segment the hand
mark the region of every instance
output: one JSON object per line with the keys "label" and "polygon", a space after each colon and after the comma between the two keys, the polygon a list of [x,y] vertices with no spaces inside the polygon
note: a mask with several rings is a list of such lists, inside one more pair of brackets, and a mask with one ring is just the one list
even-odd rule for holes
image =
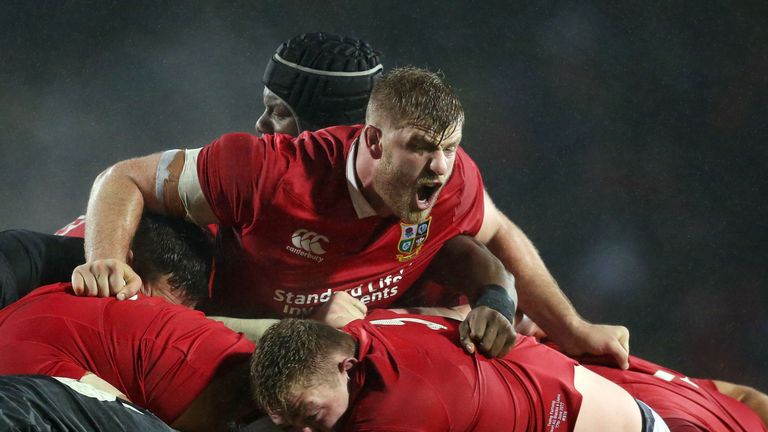
{"label": "hand", "polygon": [[363,303],[346,292],[341,291],[334,293],[330,300],[322,305],[312,314],[311,319],[324,323],[338,329],[342,328],[348,323],[354,320],[364,318],[367,313],[367,307]]}
{"label": "hand", "polygon": [[107,297],[114,294],[119,301],[132,297],[138,293],[142,286],[142,282],[139,276],[124,262],[114,259],[102,259],[83,264],[75,268],[72,274],[72,284],[75,294],[81,296],[90,296]]}
{"label": "hand", "polygon": [[580,356],[583,361],[590,363],[607,363],[600,358],[608,357],[609,363],[614,364],[626,370],[629,366],[629,331],[625,326],[594,324],[583,321],[574,329],[572,334],[563,338],[553,339],[562,349],[566,353],[572,356]]}
{"label": "hand", "polygon": [[516,338],[516,334],[512,325],[501,313],[486,306],[479,306],[471,310],[459,328],[460,340],[466,351],[471,354],[475,352],[476,348],[475,344],[479,344],[479,349],[491,357],[501,357],[507,354],[514,344]]}

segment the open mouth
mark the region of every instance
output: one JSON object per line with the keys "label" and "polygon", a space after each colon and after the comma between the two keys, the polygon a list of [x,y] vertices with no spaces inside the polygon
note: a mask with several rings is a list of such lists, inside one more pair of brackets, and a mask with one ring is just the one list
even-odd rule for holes
{"label": "open mouth", "polygon": [[416,191],[416,197],[417,207],[421,210],[425,210],[431,207],[434,203],[436,199],[437,193],[440,189],[441,183],[433,183],[431,184],[423,184],[418,187]]}

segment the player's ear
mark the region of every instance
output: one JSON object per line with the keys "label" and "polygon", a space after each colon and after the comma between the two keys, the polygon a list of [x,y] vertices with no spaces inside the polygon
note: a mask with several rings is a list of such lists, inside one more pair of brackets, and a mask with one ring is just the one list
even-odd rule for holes
{"label": "player's ear", "polygon": [[382,131],[378,128],[374,126],[370,125],[366,125],[363,131],[364,136],[365,140],[365,144],[372,158],[377,160],[381,158],[383,152],[381,142]]}
{"label": "player's ear", "polygon": [[339,363],[339,371],[342,372],[346,372],[353,368],[357,362],[357,359],[353,357],[347,357]]}
{"label": "player's ear", "polygon": [[270,412],[269,417],[275,425],[280,426],[286,424],[285,420],[282,415],[281,415],[277,413],[271,413]]}
{"label": "player's ear", "polygon": [[126,256],[126,264],[129,264],[127,265],[132,266],[133,264],[134,255],[132,251],[132,250],[129,249]]}

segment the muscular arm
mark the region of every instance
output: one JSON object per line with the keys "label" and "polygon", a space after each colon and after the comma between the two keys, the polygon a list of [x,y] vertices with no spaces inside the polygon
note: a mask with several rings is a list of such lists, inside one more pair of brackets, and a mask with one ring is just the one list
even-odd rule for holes
{"label": "muscular arm", "polygon": [[737,400],[746,405],[760,417],[764,425],[768,426],[768,395],[748,386],[740,385],[728,382],[713,380],[714,384],[720,392]]}
{"label": "muscular arm", "polygon": [[[87,261],[107,258],[122,259],[126,257],[132,239],[144,208],[157,213],[182,217],[184,216],[172,202],[165,206],[155,195],[156,172],[161,153],[120,162],[101,173],[94,182],[89,199],[86,217],[85,252]],[[179,159],[177,166],[183,168],[183,159],[180,152],[175,159]],[[176,177],[181,172],[179,168]]]}
{"label": "muscular arm", "polygon": [[517,300],[514,277],[507,272],[503,264],[484,246],[468,236],[457,236],[446,242],[430,264],[427,274],[430,279],[444,286],[467,296],[472,305],[481,294],[485,286],[496,285],[503,287],[512,299]]}
{"label": "muscular arm", "polygon": [[76,269],[72,276],[73,287],[76,293],[87,291],[90,295],[116,293],[118,298],[130,297],[141,287],[141,281],[125,263],[130,245],[142,213],[145,209],[157,213],[180,218],[186,214],[179,192],[178,180],[184,167],[184,151],[177,151],[169,164],[167,177],[160,180],[164,182],[163,197],[156,196],[156,174],[162,153],[141,157],[120,162],[101,173],[94,182],[89,200],[86,219],[85,250],[86,263]]}
{"label": "muscular arm", "polygon": [[560,345],[568,354],[577,355],[587,353],[596,355],[611,354],[622,368],[628,368],[628,330],[620,326],[607,326],[590,324],[581,318],[549,272],[533,244],[521,230],[497,209],[486,192],[484,221],[476,239],[485,244],[515,277],[521,309],[535,321],[547,335]]}
{"label": "muscular arm", "polygon": [[[465,236],[457,236],[446,242],[430,264],[426,274],[429,278],[443,286],[457,291],[467,296],[472,307],[460,327],[461,342],[469,353],[474,352],[476,343],[485,352],[492,356],[504,356],[514,343],[516,336],[513,326],[517,296],[514,277],[508,272],[503,265],[488,249],[471,237]],[[446,315],[445,311],[437,311],[421,310],[429,314]],[[457,312],[449,309],[448,314]]]}

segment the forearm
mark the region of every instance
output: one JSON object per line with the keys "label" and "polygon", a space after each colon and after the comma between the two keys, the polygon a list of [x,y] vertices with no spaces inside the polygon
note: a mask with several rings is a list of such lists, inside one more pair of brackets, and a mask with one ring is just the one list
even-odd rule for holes
{"label": "forearm", "polygon": [[519,308],[529,316],[548,334],[553,337],[562,334],[566,334],[579,322],[581,318],[547,269],[533,244],[522,231],[507,218],[499,213],[500,219],[499,227],[486,245],[515,277],[516,286],[519,302]]}
{"label": "forearm", "polygon": [[457,236],[446,242],[435,257],[427,271],[428,277],[439,284],[466,296],[473,305],[486,287],[495,285],[504,288],[515,303],[517,299],[517,294],[515,290],[515,279],[505,268],[502,262],[484,246],[471,237],[465,236]]}
{"label": "forearm", "polygon": [[274,319],[245,319],[217,316],[209,316],[208,318],[222,323],[233,331],[243,333],[247,338],[255,343],[257,343],[268,328],[280,320]]}
{"label": "forearm", "polygon": [[85,248],[85,256],[87,261],[112,258],[124,261],[139,222],[141,215],[145,208],[158,213],[166,214],[160,202],[150,191],[154,191],[155,171],[160,154],[142,158],[123,161],[106,170],[97,177],[91,190],[86,217]]}

